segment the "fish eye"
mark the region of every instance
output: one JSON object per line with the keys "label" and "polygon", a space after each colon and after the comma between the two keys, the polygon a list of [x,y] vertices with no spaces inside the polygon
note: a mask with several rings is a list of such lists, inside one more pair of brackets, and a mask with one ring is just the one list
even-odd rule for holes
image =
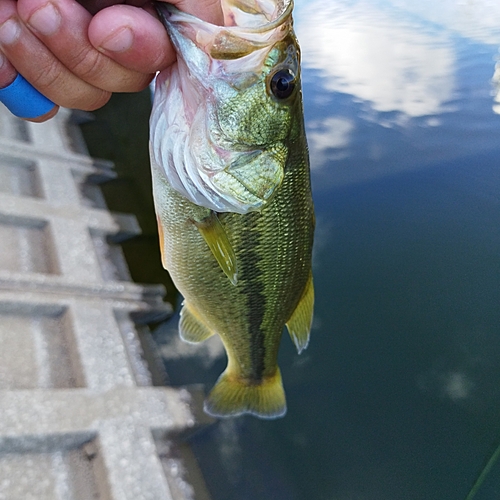
{"label": "fish eye", "polygon": [[295,77],[291,71],[287,69],[280,69],[273,74],[270,80],[270,89],[273,95],[278,99],[285,99],[289,97],[293,93],[295,86]]}

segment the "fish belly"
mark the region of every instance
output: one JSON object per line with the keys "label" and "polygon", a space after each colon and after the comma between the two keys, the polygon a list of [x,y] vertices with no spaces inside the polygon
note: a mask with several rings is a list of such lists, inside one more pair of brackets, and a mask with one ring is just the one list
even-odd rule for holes
{"label": "fish belly", "polygon": [[181,335],[188,341],[200,341],[215,333],[220,336],[228,356],[228,366],[209,396],[205,406],[206,411],[216,416],[231,416],[243,413],[251,413],[264,418],[273,418],[284,414],[286,406],[277,360],[279,345],[284,326],[289,321],[302,298],[311,274],[311,253],[313,236],[314,218],[306,160],[297,155],[296,162],[291,154],[291,168],[287,169],[284,180],[272,202],[263,210],[243,215],[231,213],[217,214],[236,257],[237,267],[237,283],[233,284],[222,270],[195,223],[207,215],[207,209],[195,205],[171,188],[158,165],[152,163],[154,196],[159,225],[164,268],[168,270],[176,286],[185,299],[181,316]]}

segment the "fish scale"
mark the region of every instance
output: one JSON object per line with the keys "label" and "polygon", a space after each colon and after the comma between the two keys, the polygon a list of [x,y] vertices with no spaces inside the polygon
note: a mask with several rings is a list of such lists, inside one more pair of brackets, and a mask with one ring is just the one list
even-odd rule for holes
{"label": "fish scale", "polygon": [[[296,65],[289,65],[291,46],[298,55],[295,39],[291,32],[271,41],[267,58],[255,68],[255,76],[248,80],[247,87],[238,87],[241,99],[232,90],[228,93],[231,97],[209,109],[200,104],[189,112],[182,108],[177,118],[198,115],[196,133],[200,133],[199,124],[205,119],[207,136],[221,140],[217,149],[232,147],[225,157],[241,153],[243,143],[253,154],[238,156],[238,169],[248,169],[236,178],[243,179],[242,190],[251,190],[254,183],[267,188],[263,191],[273,193],[266,199],[257,201],[255,206],[240,210],[245,213],[211,210],[212,203],[195,203],[170,184],[166,169],[173,168],[178,173],[194,169],[178,169],[179,165],[162,163],[163,159],[173,158],[168,149],[174,142],[170,136],[164,143],[155,123],[174,123],[176,119],[160,120],[158,115],[174,112],[163,93],[171,91],[171,82],[185,82],[180,74],[167,73],[157,84],[152,121],[151,149],[153,188],[161,241],[163,263],[184,298],[179,329],[182,338],[189,342],[201,342],[215,333],[220,336],[228,356],[228,366],[208,396],[204,409],[214,416],[232,416],[248,413],[264,418],[274,418],[285,414],[286,402],[277,360],[280,342],[285,324],[299,352],[307,346],[312,318],[313,296],[311,261],[314,226],[314,216],[299,78],[297,73],[290,99],[280,102],[269,94],[268,79],[285,64],[296,70]],[[178,54],[192,73],[183,76],[194,81],[199,67],[189,68],[189,51],[197,49],[192,42],[183,44],[178,30],[173,37]],[[281,151],[274,158],[282,172],[276,179],[251,162],[266,157],[267,151]],[[165,22],[170,34],[178,28],[176,23],[184,24],[200,22],[170,7],[174,20],[165,15]],[[216,189],[234,191],[234,181],[224,186],[224,177]],[[230,117],[233,129],[226,133],[227,123],[219,123]],[[224,89],[224,80],[213,83],[221,93]],[[211,86],[210,74],[198,88]],[[220,27],[204,26],[205,31],[212,29],[216,38]],[[268,113],[269,121],[257,125],[251,120],[263,120]],[[217,67],[205,64],[203,57],[198,54],[193,60],[202,61],[205,67]],[[169,131],[188,130],[189,123]],[[234,68],[239,59],[233,58],[229,67]],[[207,140],[199,143],[209,148],[211,143]],[[208,152],[202,158],[211,158],[215,152]],[[273,29],[280,30],[279,25],[272,21]],[[282,21],[291,29],[288,17]],[[217,134],[211,134],[211,127],[217,127]],[[230,176],[232,165],[228,164],[226,171]],[[208,169],[211,165],[203,164],[199,168]],[[239,86],[243,79],[236,75]],[[213,95],[207,105],[213,105]],[[254,111],[260,102],[259,113]],[[190,106],[187,99],[182,106]]]}

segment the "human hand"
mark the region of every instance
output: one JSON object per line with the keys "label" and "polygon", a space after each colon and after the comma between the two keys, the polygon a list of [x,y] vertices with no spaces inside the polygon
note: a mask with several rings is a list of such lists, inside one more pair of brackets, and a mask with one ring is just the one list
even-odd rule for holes
{"label": "human hand", "polygon": [[[0,89],[10,85],[19,72],[40,92],[55,103],[55,107],[46,114],[30,121],[44,121],[55,115],[59,106],[91,111],[97,109],[106,103],[113,92],[136,92],[145,88],[158,70],[162,70],[175,61],[175,54],[164,27],[156,17],[152,3],[147,0],[129,0],[130,5],[119,4],[120,0],[0,0]],[[169,0],[180,9],[217,24],[222,23],[222,13],[219,0]]]}

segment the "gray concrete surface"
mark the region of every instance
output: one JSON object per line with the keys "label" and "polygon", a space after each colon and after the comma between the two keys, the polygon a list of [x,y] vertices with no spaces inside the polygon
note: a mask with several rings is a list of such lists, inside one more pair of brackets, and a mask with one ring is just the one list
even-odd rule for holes
{"label": "gray concrete surface", "polygon": [[182,389],[151,386],[151,374],[143,357],[136,324],[171,314],[170,306],[164,303],[162,286],[143,286],[131,282],[120,247],[112,243],[138,234],[140,230],[133,216],[109,213],[97,184],[114,176],[112,165],[88,157],[76,126],[71,125],[70,112],[62,109],[57,118],[43,124],[26,123],[11,116],[4,108],[0,108],[0,500],[184,500],[209,498],[195,461],[180,436],[188,430],[208,422],[200,411],[202,395],[198,388]]}

